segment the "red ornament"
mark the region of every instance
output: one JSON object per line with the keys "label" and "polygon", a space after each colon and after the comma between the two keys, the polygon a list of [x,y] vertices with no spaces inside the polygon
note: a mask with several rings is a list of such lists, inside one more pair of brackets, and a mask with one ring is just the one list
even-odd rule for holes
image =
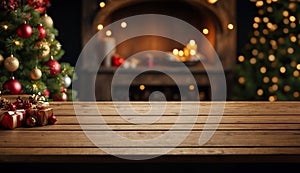
{"label": "red ornament", "polygon": [[55,76],[60,72],[61,68],[61,67],[58,61],[54,60],[52,56],[49,61],[48,59],[48,61],[44,64],[49,67],[50,73],[50,74],[53,78]]}
{"label": "red ornament", "polygon": [[48,97],[49,97],[50,93],[47,87],[44,92],[42,94],[43,96]]}
{"label": "red ornament", "polygon": [[48,124],[51,125],[55,124],[57,120],[56,116],[54,115],[53,115],[49,117],[48,120]]}
{"label": "red ornament", "polygon": [[62,93],[57,94],[53,96],[53,100],[56,101],[67,101],[68,99],[68,97],[66,93],[62,92]]}
{"label": "red ornament", "polygon": [[4,90],[8,90],[9,94],[16,95],[20,93],[22,89],[22,86],[20,82],[13,77],[7,81],[3,84],[3,88]]}
{"label": "red ornament", "polygon": [[43,28],[42,24],[39,24],[37,27],[39,34],[39,39],[42,39],[46,37],[46,31],[44,27]]}
{"label": "red ornament", "polygon": [[22,38],[27,38],[31,36],[32,34],[32,27],[28,24],[26,22],[22,24],[18,27],[17,32],[18,36]]}

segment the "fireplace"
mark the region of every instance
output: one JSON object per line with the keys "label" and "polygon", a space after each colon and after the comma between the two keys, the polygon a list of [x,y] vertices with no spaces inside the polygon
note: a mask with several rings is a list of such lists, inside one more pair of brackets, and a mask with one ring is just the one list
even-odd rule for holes
{"label": "fireplace", "polygon": [[[212,0],[115,0],[105,1],[83,0],[82,37],[83,45],[86,45],[91,38],[102,28],[116,21],[121,20],[127,17],[143,14],[160,14],[175,17],[188,23],[200,31],[207,39],[213,47],[218,55],[224,70],[228,87],[230,89],[231,71],[235,63],[236,49],[236,0],[221,0],[213,2]],[[150,93],[158,90],[162,92],[166,95],[167,100],[180,100],[178,89],[174,81],[164,74],[151,70],[141,73],[132,82],[128,94],[131,100],[147,100]],[[140,52],[150,50],[158,50],[164,52],[171,52],[175,49],[183,49],[185,45],[171,39],[152,35],[146,35],[129,39],[117,45],[114,52],[121,56],[125,59]],[[184,81],[180,85],[185,85],[190,89],[195,89],[199,90],[199,97],[203,100],[210,100],[210,93],[214,90],[210,85],[207,75],[207,69],[203,68],[203,63],[207,63],[206,66],[215,64],[215,59],[211,58],[207,58],[196,65],[188,66],[194,76],[196,83],[195,87]],[[111,100],[111,90],[113,89],[111,85],[112,79],[118,67],[114,66],[106,66],[104,61],[100,66],[95,85],[95,91],[96,99],[101,101]],[[198,50],[206,50],[205,44],[199,44]],[[120,86],[115,86],[114,91],[118,91],[117,87],[122,87],[121,83]],[[211,57],[211,56],[204,53],[204,57]],[[122,100],[122,93],[120,93],[120,100]],[[140,70],[137,66],[135,71]],[[159,60],[155,63],[161,63]],[[100,8],[99,3],[102,2]],[[186,77],[182,76],[183,80]]]}

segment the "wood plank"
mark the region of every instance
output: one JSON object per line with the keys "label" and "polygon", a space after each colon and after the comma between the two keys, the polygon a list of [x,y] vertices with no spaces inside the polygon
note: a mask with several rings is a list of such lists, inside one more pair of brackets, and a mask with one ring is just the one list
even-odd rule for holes
{"label": "wood plank", "polygon": [[[269,131],[276,130],[291,130],[300,131],[300,124],[219,124],[217,128],[218,131],[231,130],[238,130],[242,131],[249,130],[253,131],[258,130],[265,130],[263,131],[271,130]],[[184,131],[191,129],[185,126],[178,127],[174,127],[173,124],[165,124],[139,125],[121,124],[115,125],[117,124],[109,125],[109,128],[115,131],[166,131],[170,129]],[[73,125],[58,124],[54,125],[49,125],[41,127],[34,127],[30,128],[22,127],[14,129],[16,131],[81,131],[83,130],[80,125]],[[205,124],[194,124],[192,131],[210,130],[215,129],[215,124],[207,124],[205,130],[204,128]],[[99,131],[103,131],[107,130],[107,125],[98,124],[100,125],[89,125],[85,126],[84,130]]]}
{"label": "wood plank", "polygon": [[[242,115],[246,114],[257,115],[283,115],[287,114],[294,115],[300,113],[300,102],[237,102],[231,102],[229,101],[225,103],[221,102],[214,102],[216,107],[220,107],[225,106],[224,111],[224,115]],[[131,109],[126,102],[89,102],[67,102],[63,104],[56,102],[51,102],[52,107],[57,110],[72,110],[65,112],[69,115],[74,115],[74,105],[79,107],[79,109],[84,110],[96,110],[98,107],[103,115],[118,115],[115,109],[117,108],[121,111],[126,111],[130,112]],[[210,102],[166,102],[167,108],[163,115],[176,115],[180,112],[181,105],[184,105],[182,109],[185,114],[189,115],[189,113],[195,112],[195,107],[199,106],[199,115],[205,115],[209,114],[212,103]],[[149,110],[149,102],[129,102],[135,109],[137,111],[141,113]],[[160,113],[161,112],[158,108],[157,112]],[[154,104],[158,102],[152,102]]]}
{"label": "wood plank", "polygon": [[[289,148],[283,147],[248,147],[240,148],[228,147],[224,148],[220,147],[200,148],[185,148],[174,148],[165,155],[179,155],[177,154],[184,155],[243,155],[247,154],[254,155],[268,154],[269,155],[288,154],[292,153],[296,154],[300,154],[300,147],[287,147]],[[48,154],[55,155],[108,155],[108,153],[104,151],[97,147],[83,148],[65,148],[45,147],[25,148],[20,147],[16,148],[4,148],[0,150],[0,157],[4,155],[50,155]],[[162,153],[160,148],[151,148],[152,154],[158,155]],[[138,150],[136,155],[141,155],[139,154],[147,155],[148,153],[142,150]],[[118,154],[133,154],[128,152],[129,153],[123,152]]]}
{"label": "wood plank", "polygon": [[[262,124],[270,123],[279,124],[287,123],[292,124],[300,124],[300,116],[296,115],[275,116],[271,116],[249,115],[245,116],[224,116],[220,117],[221,121],[219,122],[222,124],[229,124],[227,123],[234,124],[243,124],[247,123]],[[103,118],[106,124],[132,124],[119,116],[83,116],[85,117],[80,120],[81,124],[103,124],[103,121],[98,118]],[[78,124],[78,120],[77,117],[73,116],[65,116],[57,115],[57,120],[58,118],[57,124]],[[157,124],[173,124],[178,120],[178,116],[163,116],[159,117],[156,118],[160,118],[154,123]],[[196,124],[201,124],[206,123],[207,119],[207,116],[197,116]],[[186,116],[188,120],[192,117]],[[186,123],[191,123],[191,121],[186,121]],[[180,123],[185,123],[184,121]],[[154,118],[154,116],[151,117]],[[194,117],[193,115],[192,118]]]}
{"label": "wood plank", "polygon": [[[94,147],[95,145],[85,136],[84,132],[78,131],[35,131],[31,132],[25,131],[8,131],[5,133],[0,133],[0,149],[7,147],[29,147]],[[300,131],[279,131],[274,130],[272,131],[216,131],[212,138],[203,146],[208,147],[218,146],[223,147],[242,147],[246,146],[251,147],[260,146],[296,147],[300,147]],[[163,131],[119,131],[114,134],[104,131],[89,131],[89,136],[101,138],[101,147],[126,147],[126,144],[121,143],[118,139],[112,138],[112,135],[118,135],[133,140],[140,140],[145,141],[148,139],[152,139],[166,133]],[[192,131],[179,146],[182,147],[200,147],[198,140],[201,134],[201,131]],[[168,144],[166,140],[163,144],[158,144],[162,147],[174,147],[171,140],[178,138],[179,135],[183,135],[187,132],[179,131],[175,131],[169,136],[168,140],[172,143]],[[140,145],[146,145],[143,147],[152,147],[148,142],[139,144]]]}

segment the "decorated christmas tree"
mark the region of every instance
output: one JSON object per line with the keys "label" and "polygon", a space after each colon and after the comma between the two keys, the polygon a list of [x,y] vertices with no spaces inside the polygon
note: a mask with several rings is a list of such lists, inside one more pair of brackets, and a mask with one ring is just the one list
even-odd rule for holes
{"label": "decorated christmas tree", "polygon": [[49,0],[0,0],[0,90],[2,94],[18,95],[23,94],[42,94],[50,100],[62,101],[71,100],[73,92],[69,88],[73,79],[74,68],[68,62],[60,62],[60,60],[64,54],[64,51],[60,43],[56,38],[58,35],[58,31],[54,26],[53,20],[47,13],[47,8],[51,5]]}
{"label": "decorated christmas tree", "polygon": [[254,2],[257,9],[257,14],[254,18],[253,29],[250,35],[249,43],[246,44],[237,60],[237,64],[234,70],[234,82],[235,80],[232,99],[235,100],[267,100],[271,101],[282,100],[300,100],[300,25],[300,5],[298,1],[288,0],[251,0]]}

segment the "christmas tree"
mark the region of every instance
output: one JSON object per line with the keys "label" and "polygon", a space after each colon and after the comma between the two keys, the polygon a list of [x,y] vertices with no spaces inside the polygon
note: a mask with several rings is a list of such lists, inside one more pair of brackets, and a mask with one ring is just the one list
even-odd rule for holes
{"label": "christmas tree", "polygon": [[72,100],[72,94],[75,93],[68,89],[70,86],[73,79],[74,68],[67,62],[59,62],[64,53],[60,43],[56,38],[58,35],[58,30],[54,28],[53,20],[47,13],[47,8],[51,5],[49,0],[0,0],[0,91],[4,94],[18,95],[21,94],[42,94],[50,100],[63,101]]}
{"label": "christmas tree", "polygon": [[267,100],[271,101],[282,100],[300,100],[300,28],[299,24],[300,20],[300,5],[298,1],[292,0],[253,0],[258,11],[256,16],[254,17],[253,30],[250,34],[249,43],[245,45],[237,59],[237,64],[234,70],[234,79],[235,83],[232,93],[232,100]]}

